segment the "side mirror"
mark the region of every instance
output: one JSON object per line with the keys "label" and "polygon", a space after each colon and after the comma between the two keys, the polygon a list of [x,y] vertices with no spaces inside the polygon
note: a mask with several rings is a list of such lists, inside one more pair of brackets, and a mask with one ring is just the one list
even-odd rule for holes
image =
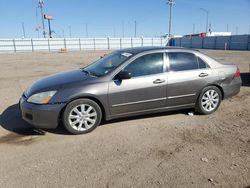
{"label": "side mirror", "polygon": [[118,73],[116,77],[117,79],[121,80],[130,79],[131,77],[131,73],[126,71],[122,71]]}

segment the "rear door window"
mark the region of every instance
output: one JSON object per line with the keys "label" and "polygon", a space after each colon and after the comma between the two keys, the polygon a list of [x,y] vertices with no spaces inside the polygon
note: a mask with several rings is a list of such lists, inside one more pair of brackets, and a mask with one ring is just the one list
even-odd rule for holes
{"label": "rear door window", "polygon": [[186,52],[172,52],[168,53],[170,65],[170,71],[179,71],[194,70],[199,68],[197,57],[194,54]]}

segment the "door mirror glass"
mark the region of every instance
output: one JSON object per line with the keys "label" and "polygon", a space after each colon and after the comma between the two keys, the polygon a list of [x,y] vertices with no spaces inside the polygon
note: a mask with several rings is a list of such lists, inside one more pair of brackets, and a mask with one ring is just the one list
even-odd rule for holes
{"label": "door mirror glass", "polygon": [[131,77],[131,73],[127,71],[121,71],[121,72],[117,74],[116,79],[123,80],[132,78]]}

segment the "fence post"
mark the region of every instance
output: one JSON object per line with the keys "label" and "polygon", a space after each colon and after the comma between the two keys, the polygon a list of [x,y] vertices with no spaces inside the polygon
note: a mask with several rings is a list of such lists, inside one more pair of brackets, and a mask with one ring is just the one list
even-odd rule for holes
{"label": "fence post", "polygon": [[228,49],[231,50],[231,46],[232,36],[229,36],[229,45]]}
{"label": "fence post", "polygon": [[202,37],[202,43],[201,47],[203,50],[204,46],[204,38],[206,37]]}
{"label": "fence post", "polygon": [[216,49],[216,48],[217,44],[216,46],[217,42],[217,36],[215,36],[215,40],[214,49]]}
{"label": "fence post", "polygon": [[33,39],[31,37],[31,42],[32,52],[34,52],[34,50]]}
{"label": "fence post", "polygon": [[[250,50],[250,35],[249,33],[248,37],[247,50]],[[250,73],[250,70],[249,71]]]}
{"label": "fence post", "polygon": [[66,43],[66,39],[64,37],[64,46],[65,50],[67,47]]}
{"label": "fence post", "polygon": [[107,38],[108,50],[110,50],[110,38],[108,36]]}
{"label": "fence post", "polygon": [[48,37],[48,49],[50,53],[50,42]]}
{"label": "fence post", "polygon": [[79,37],[79,48],[81,52],[81,39]]}
{"label": "fence post", "polygon": [[13,42],[14,52],[18,51],[16,49],[16,47],[15,38],[14,40],[13,38]]}
{"label": "fence post", "polygon": [[120,49],[122,49],[122,39],[120,37]]}
{"label": "fence post", "polygon": [[95,38],[93,38],[94,50],[96,50],[96,43]]}
{"label": "fence post", "polygon": [[133,48],[133,38],[131,38],[131,48]]}
{"label": "fence post", "polygon": [[143,37],[141,37],[141,45],[143,48],[144,44]]}

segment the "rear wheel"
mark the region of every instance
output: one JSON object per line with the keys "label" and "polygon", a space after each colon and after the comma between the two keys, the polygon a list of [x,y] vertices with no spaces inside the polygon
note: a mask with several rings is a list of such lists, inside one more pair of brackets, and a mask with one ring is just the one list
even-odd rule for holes
{"label": "rear wheel", "polygon": [[220,105],[222,99],[222,95],[220,89],[215,86],[209,86],[205,88],[204,88],[201,93],[197,102],[197,109],[199,113],[206,115],[210,114],[216,111]]}
{"label": "rear wheel", "polygon": [[63,122],[65,127],[70,133],[75,134],[82,134],[90,132],[96,128],[100,123],[102,118],[102,114],[101,109],[97,103],[89,99],[78,99],[68,104],[64,112],[63,117]]}

